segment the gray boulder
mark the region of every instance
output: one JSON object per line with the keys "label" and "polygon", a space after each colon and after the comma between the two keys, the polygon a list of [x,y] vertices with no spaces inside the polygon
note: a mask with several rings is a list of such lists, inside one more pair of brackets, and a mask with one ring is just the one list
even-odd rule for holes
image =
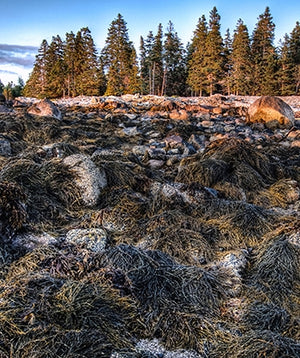
{"label": "gray boulder", "polygon": [[81,154],[75,154],[65,158],[63,161],[64,164],[68,166],[70,171],[74,173],[76,177],[76,184],[79,188],[81,192],[83,201],[86,206],[91,207],[96,206],[101,191],[107,184],[106,174],[105,174],[104,170],[100,170],[90,158],[89,156]]}

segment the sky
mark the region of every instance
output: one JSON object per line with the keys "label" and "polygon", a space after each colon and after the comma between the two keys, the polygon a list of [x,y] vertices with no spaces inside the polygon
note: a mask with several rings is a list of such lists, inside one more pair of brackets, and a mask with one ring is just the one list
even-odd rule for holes
{"label": "sky", "polygon": [[300,19],[300,0],[275,0],[271,1],[257,0],[166,0],[79,0],[0,0],[0,79],[5,85],[9,80],[17,84],[19,75],[26,82],[32,69],[37,51],[44,38],[50,43],[53,36],[59,35],[64,39],[66,33],[71,31],[75,33],[83,27],[88,26],[99,52],[104,45],[109,25],[120,13],[126,22],[130,39],[138,51],[140,36],[146,37],[150,30],[156,33],[159,22],[166,29],[168,22],[172,21],[179,37],[185,45],[191,40],[199,18],[204,14],[208,20],[211,9],[216,6],[221,19],[221,32],[223,36],[228,27],[232,36],[238,19],[242,19],[248,28],[250,35],[255,27],[259,15],[263,13],[268,5],[275,24],[275,46],[282,39],[285,33],[290,33]]}

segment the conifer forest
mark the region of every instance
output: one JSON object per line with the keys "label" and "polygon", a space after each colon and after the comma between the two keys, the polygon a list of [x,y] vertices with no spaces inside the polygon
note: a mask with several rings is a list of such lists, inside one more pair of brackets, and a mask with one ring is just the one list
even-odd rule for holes
{"label": "conifer forest", "polygon": [[147,94],[171,96],[205,96],[217,93],[241,95],[296,95],[300,93],[300,23],[296,22],[295,26],[290,34],[286,34],[277,47],[274,43],[275,27],[269,7],[259,16],[252,34],[249,34],[247,25],[239,18],[232,35],[228,29],[223,37],[220,30],[221,18],[215,6],[210,12],[208,20],[203,14],[199,19],[190,42],[185,47],[170,20],[166,28],[159,24],[156,32],[150,31],[146,38],[140,37],[139,52],[129,38],[127,24],[121,13],[110,23],[104,47],[98,52],[88,26],[75,33],[67,33],[64,40],[58,35],[53,37],[51,43],[43,40],[39,49],[33,69],[23,91],[25,96],[44,98],[72,97],[80,95],[100,95]]}

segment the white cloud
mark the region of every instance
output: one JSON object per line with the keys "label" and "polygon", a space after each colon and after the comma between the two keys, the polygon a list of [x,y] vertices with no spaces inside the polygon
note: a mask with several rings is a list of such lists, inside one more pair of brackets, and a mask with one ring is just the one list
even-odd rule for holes
{"label": "white cloud", "polygon": [[22,77],[25,82],[28,79],[29,75],[32,70],[35,59],[35,55],[37,54],[38,48],[33,46],[12,45],[6,44],[0,44],[0,77],[1,81],[5,84],[12,81],[17,84],[18,77]]}
{"label": "white cloud", "polygon": [[4,65],[0,65],[0,78],[2,83],[5,84],[12,81],[16,84],[18,83],[18,78],[20,77],[26,82],[32,69],[33,68],[25,68],[22,66],[20,66],[12,64],[2,64]]}

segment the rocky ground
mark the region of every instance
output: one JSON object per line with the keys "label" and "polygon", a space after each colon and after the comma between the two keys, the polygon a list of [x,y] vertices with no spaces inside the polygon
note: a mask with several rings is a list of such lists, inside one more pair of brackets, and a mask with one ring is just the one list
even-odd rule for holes
{"label": "rocky ground", "polygon": [[273,123],[249,123],[246,119],[248,107],[259,97],[215,96],[203,98],[172,98],[127,95],[120,97],[82,97],[56,100],[42,108],[36,99],[19,98],[12,103],[0,104],[0,357],[166,357],[170,358],[229,357],[299,357],[300,235],[299,231],[300,163],[300,97],[281,97],[295,112],[295,125],[284,128]]}

